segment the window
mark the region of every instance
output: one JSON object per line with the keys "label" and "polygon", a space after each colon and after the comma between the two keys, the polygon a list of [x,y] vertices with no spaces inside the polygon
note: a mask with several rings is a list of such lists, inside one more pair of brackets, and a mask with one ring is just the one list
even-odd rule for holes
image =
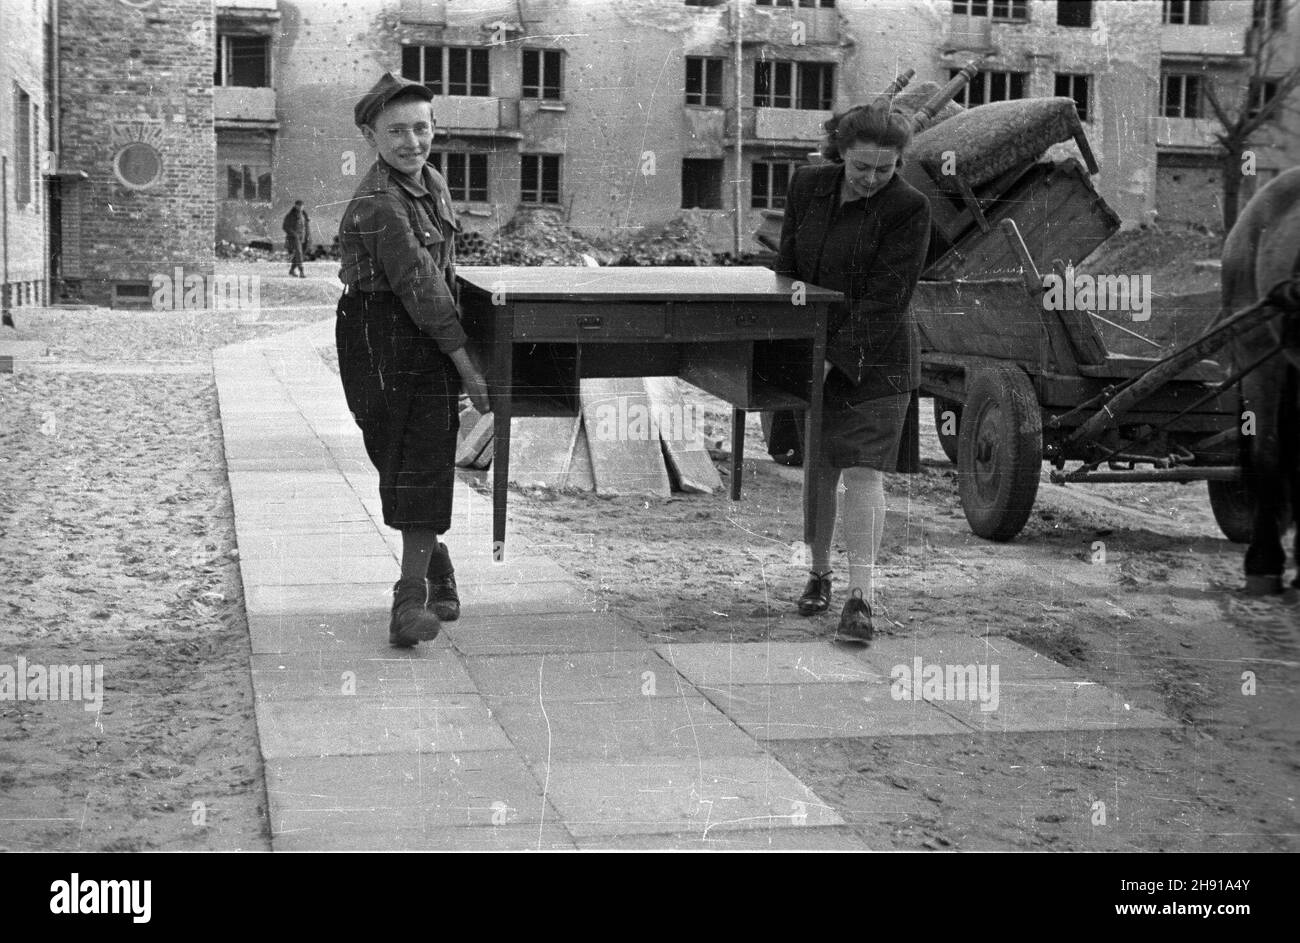
{"label": "window", "polygon": [[795,166],[794,162],[784,161],[776,162],[754,162],[752,166],[751,189],[751,207],[762,209],[784,209],[789,180]]}
{"label": "window", "polygon": [[1089,76],[1083,75],[1058,73],[1055,78],[1055,96],[1060,97],[1068,97],[1074,100],[1079,117],[1081,121],[1090,121],[1091,117],[1089,113],[1089,96],[1090,80]]}
{"label": "window", "polygon": [[402,50],[402,77],[425,84],[433,94],[490,97],[489,64],[489,49],[477,47],[404,46]]}
{"label": "window", "polygon": [[227,199],[255,202],[272,202],[270,167],[265,165],[227,164]]}
{"label": "window", "polygon": [[[1022,72],[984,72],[976,75],[953,100],[968,108],[998,101],[1018,99],[1024,98],[1027,74]],[[960,70],[950,70],[950,78],[955,77]]]}
{"label": "window", "polygon": [[708,7],[715,6],[721,6],[726,0],[685,0],[685,5],[690,6]]}
{"label": "window", "polygon": [[546,50],[524,49],[523,57],[522,96],[526,98],[558,100],[562,98],[562,83],[563,53],[559,50]]}
{"label": "window", "polygon": [[1208,25],[1207,11],[1208,7],[1206,0],[1163,0],[1162,22],[1171,25]]}
{"label": "window", "polygon": [[689,105],[722,106],[723,68],[723,59],[687,56],[686,60],[685,103]]}
{"label": "window", "polygon": [[270,68],[269,39],[263,36],[242,36],[220,34],[218,38],[218,44],[214,85],[232,87],[270,87]]}
{"label": "window", "polygon": [[521,158],[521,202],[528,203],[558,204],[560,200],[560,155],[523,154]]}
{"label": "window", "polygon": [[827,63],[794,63],[786,61],[759,61],[755,63],[754,102],[755,107],[794,108],[812,110],[831,110],[834,98],[834,65]]}
{"label": "window", "polygon": [[[1277,80],[1253,81],[1252,103],[1247,118],[1255,118],[1268,102],[1277,95],[1279,83]],[[1275,121],[1279,120],[1280,111],[1274,111],[1268,120]]]}
{"label": "window", "polygon": [[792,0],[756,0],[756,5],[763,6],[791,7],[796,5],[805,8],[813,8],[817,7],[828,8],[833,8],[835,4],[834,0],[797,0],[797,4]]}
{"label": "window", "polygon": [[952,14],[959,15],[990,17],[997,19],[1007,19],[1028,20],[1027,0],[952,0]]}
{"label": "window", "polygon": [[1057,7],[1057,24],[1060,26],[1078,28],[1090,28],[1092,24],[1092,0],[1058,0]]}
{"label": "window", "polygon": [[435,152],[430,154],[429,161],[446,179],[452,200],[460,202],[488,202],[488,167],[487,154],[454,152],[441,153]]}
{"label": "window", "polygon": [[32,180],[35,163],[33,156],[34,142],[31,101],[30,96],[18,83],[13,83],[13,103],[15,119],[14,144],[15,201],[20,206],[24,206],[32,202]]}
{"label": "window", "polygon": [[682,163],[681,176],[682,195],[681,208],[722,209],[722,193],[723,161],[719,159],[684,159]]}
{"label": "window", "polygon": [[1162,75],[1162,113],[1163,117],[1182,118],[1201,118],[1201,76],[1194,74],[1167,74]]}
{"label": "window", "polygon": [[1252,27],[1257,30],[1273,32],[1280,31],[1285,28],[1285,12],[1287,0],[1254,0],[1252,15]]}

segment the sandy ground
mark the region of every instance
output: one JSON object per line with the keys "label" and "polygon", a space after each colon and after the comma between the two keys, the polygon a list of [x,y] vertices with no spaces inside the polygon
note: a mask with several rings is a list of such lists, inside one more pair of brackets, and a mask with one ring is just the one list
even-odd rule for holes
{"label": "sandy ground", "polygon": [[329,316],[337,264],[308,263],[308,281],[285,279],[283,265],[238,265],[237,272],[262,277],[262,311],[251,312],[16,311],[18,329],[7,337],[47,344],[53,361],[0,376],[0,562],[4,591],[0,622],[0,664],[79,665],[103,665],[104,710],[93,713],[76,701],[0,701],[0,848],[37,850],[269,849],[264,794],[248,671],[249,645],[211,363],[211,349]]}
{"label": "sandy ground", "polygon": [[[0,566],[5,574],[0,663],[103,664],[108,698],[99,714],[74,703],[0,702],[0,849],[267,849],[264,793],[248,677],[248,640],[210,366],[211,348],[325,316],[335,294],[332,263],[313,263],[305,283],[281,278],[279,264],[241,269],[263,274],[263,312],[250,324],[231,314],[135,314],[124,312],[19,312],[18,338],[46,341],[58,363],[0,377]],[[930,432],[923,445],[924,474],[890,477],[882,596],[888,634],[921,638],[940,633],[1014,638],[1183,723],[1175,732],[1082,732],[847,741],[784,741],[773,753],[859,830],[872,848],[899,849],[1197,850],[1293,851],[1297,844],[1296,784],[1300,758],[1300,606],[1294,593],[1276,601],[1239,597],[1241,549],[1217,534],[1202,484],[1042,488],[1034,516],[1017,541],[997,546],[970,535],[957,499],[953,471]],[[531,489],[511,495],[511,523],[579,580],[592,582],[651,639],[679,642],[818,638],[830,631],[831,617],[801,619],[791,609],[805,576],[793,551],[800,536],[798,473],[756,460],[747,469],[744,499],[734,504],[724,495],[609,499]],[[1090,563],[1095,540],[1106,542],[1107,563]],[[1242,672],[1257,675],[1256,694],[1242,694]],[[727,415],[713,403],[715,430],[722,439]],[[754,419],[748,451],[762,454]],[[1107,824],[1095,824],[1098,801],[1106,802]]]}

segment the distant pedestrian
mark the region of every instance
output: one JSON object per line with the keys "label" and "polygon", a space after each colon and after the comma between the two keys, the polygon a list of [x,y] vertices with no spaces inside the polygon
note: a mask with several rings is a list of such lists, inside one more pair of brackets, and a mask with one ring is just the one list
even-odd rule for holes
{"label": "distant pedestrian", "polygon": [[311,237],[309,216],[303,207],[303,201],[298,200],[284,218],[282,226],[286,236],[286,249],[289,254],[291,263],[289,272],[290,276],[295,275],[295,269],[298,277],[306,278],[303,267],[304,253]]}
{"label": "distant pedestrian", "polygon": [[437,539],[450,529],[461,388],[482,414],[490,411],[485,381],[469,357],[453,291],[453,238],[458,227],[445,180],[427,161],[434,133],[430,89],[387,72],[354,109],[355,123],[379,154],[345,210],[340,228],[342,297],[337,308],[336,335],[340,373],[348,405],[362,431],[365,448],[378,473],[384,523],[402,533],[401,576],[394,589],[389,638],[393,646],[408,647],[437,637],[441,621],[455,620],[461,609],[448,547]]}

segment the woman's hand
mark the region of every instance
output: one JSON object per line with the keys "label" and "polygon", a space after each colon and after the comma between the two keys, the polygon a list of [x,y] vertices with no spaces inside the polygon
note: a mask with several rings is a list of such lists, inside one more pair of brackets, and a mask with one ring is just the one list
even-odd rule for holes
{"label": "woman's hand", "polygon": [[828,360],[824,360],[824,370],[823,379],[824,383],[827,378],[828,378],[829,374],[833,368],[833,364]]}

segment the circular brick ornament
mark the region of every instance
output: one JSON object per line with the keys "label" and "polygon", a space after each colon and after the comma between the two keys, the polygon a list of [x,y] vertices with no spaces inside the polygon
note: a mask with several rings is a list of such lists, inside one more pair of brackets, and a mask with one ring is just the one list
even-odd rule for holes
{"label": "circular brick ornament", "polygon": [[151,146],[142,142],[134,142],[119,149],[114,158],[113,165],[115,174],[124,185],[133,189],[141,189],[149,187],[161,177],[163,167],[161,155]]}

